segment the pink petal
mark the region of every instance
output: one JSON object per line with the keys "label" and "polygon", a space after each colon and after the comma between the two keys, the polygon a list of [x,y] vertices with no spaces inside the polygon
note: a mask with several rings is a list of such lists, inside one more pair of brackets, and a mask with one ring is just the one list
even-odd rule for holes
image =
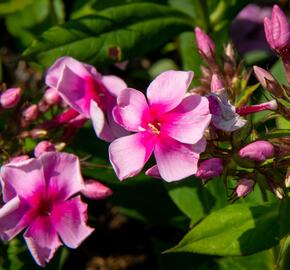
{"label": "pink petal", "polygon": [[100,182],[92,179],[90,179],[85,181],[85,186],[83,190],[82,189],[81,194],[87,198],[94,200],[100,200],[105,199],[110,196],[112,195],[112,190],[108,187]]}
{"label": "pink petal", "polygon": [[275,46],[272,35],[272,24],[271,20],[267,17],[265,17],[264,20],[264,30],[266,38],[266,39],[268,43],[272,49],[275,49]]}
{"label": "pink petal", "polygon": [[102,82],[105,86],[110,94],[116,98],[123,89],[127,88],[127,84],[120,78],[116,76],[112,75],[107,75],[102,77]]}
{"label": "pink petal", "polygon": [[2,240],[7,241],[11,240],[13,238],[25,228],[33,220],[31,216],[25,215],[27,211],[30,207],[25,203],[20,201],[19,197],[15,197],[12,199],[3,206],[0,210],[0,229],[1,227],[0,234]]}
{"label": "pink petal", "polygon": [[146,132],[141,132],[135,134],[119,138],[113,141],[110,145],[109,150],[110,160],[117,175],[120,180],[130,177],[134,176],[140,172],[152,153],[155,143],[154,136]]}
{"label": "pink petal", "polygon": [[54,152],[47,152],[42,155],[39,159],[43,165],[44,174],[46,182],[48,187],[49,195],[56,199],[67,199],[72,195],[77,193],[83,189],[84,185],[83,179],[80,170],[80,166],[78,158],[73,154]]}
{"label": "pink petal", "polygon": [[151,106],[156,107],[156,110],[161,114],[167,112],[171,110],[180,104],[192,80],[193,76],[193,72],[177,71],[169,70],[171,71],[166,71],[162,73],[153,80],[149,86],[147,90],[147,95],[149,102]]}
{"label": "pink petal", "polygon": [[162,137],[155,146],[154,153],[158,168],[161,176],[165,181],[170,182],[180,180],[194,174],[197,170],[197,165],[199,157],[198,153],[194,152],[192,145],[182,143],[173,139],[169,137]]}
{"label": "pink petal", "polygon": [[90,104],[91,100],[98,100],[97,92],[96,87],[96,82],[89,72],[83,67],[82,77],[80,74],[76,73],[67,66],[64,66],[56,88],[61,96],[65,101],[68,104],[74,109],[80,113],[85,115],[88,118],[90,118]]}
{"label": "pink petal", "polygon": [[145,172],[146,175],[149,176],[153,178],[162,179],[162,177],[161,176],[157,165],[154,165]]}
{"label": "pink petal", "polygon": [[183,101],[173,110],[161,117],[165,120],[162,120],[161,132],[181,142],[191,144],[195,143],[200,140],[203,136],[205,131],[209,124],[211,119],[211,115],[209,112],[209,107],[207,98],[192,94],[183,99]]}
{"label": "pink petal", "polygon": [[51,220],[54,226],[58,232],[62,240],[68,247],[73,248],[77,248],[94,230],[86,225],[87,217],[87,205],[80,200],[80,196],[74,198],[64,202],[58,204],[54,206],[51,216]]}
{"label": "pink petal", "polygon": [[111,132],[115,139],[116,138],[117,138],[129,135],[131,133],[125,129],[117,123],[115,121],[113,115],[113,107],[109,107],[106,111],[108,125],[109,125]]}
{"label": "pink petal", "polygon": [[62,245],[55,229],[51,223],[49,216],[40,216],[35,220],[27,230],[24,235],[28,248],[32,255],[38,265],[43,266],[51,260],[54,254],[58,247]]}
{"label": "pink petal", "polygon": [[[4,195],[4,201],[8,201],[13,198],[16,194],[20,197],[24,198],[28,200],[34,196],[36,190],[40,192],[45,190],[45,182],[43,172],[42,165],[40,161],[36,159],[31,159],[16,163],[12,163],[2,166],[1,171],[1,177],[4,184],[3,197]],[[12,192],[13,189],[16,192]]]}
{"label": "pink petal", "polygon": [[290,37],[289,24],[287,18],[281,9],[280,9],[278,5],[274,5],[272,15],[272,35],[275,45],[278,49],[282,48],[288,44]]}
{"label": "pink petal", "polygon": [[139,91],[134,89],[129,88],[124,90],[120,93],[117,99],[117,106],[114,108],[113,113],[114,118],[117,123],[122,126],[126,129],[130,131],[138,131],[142,130],[142,119],[144,112],[149,110],[148,104],[143,93]]}
{"label": "pink petal", "polygon": [[56,88],[62,72],[65,66],[69,67],[74,73],[79,75],[81,77],[85,77],[89,74],[88,73],[92,74],[95,78],[96,79],[101,79],[101,76],[96,70],[93,66],[80,62],[75,59],[71,57],[64,56],[56,60],[54,64],[51,66],[47,72],[46,76],[45,81],[48,86]]}
{"label": "pink petal", "polygon": [[93,126],[96,133],[97,137],[105,141],[110,142],[114,140],[114,137],[108,124],[106,120],[105,114],[104,114],[103,110],[99,107],[97,103],[93,101],[91,101],[90,115],[92,120]]}

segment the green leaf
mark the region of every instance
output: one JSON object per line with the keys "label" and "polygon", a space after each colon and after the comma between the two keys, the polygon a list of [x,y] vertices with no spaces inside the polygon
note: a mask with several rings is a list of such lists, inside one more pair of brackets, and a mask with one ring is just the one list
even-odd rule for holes
{"label": "green leaf", "polygon": [[0,1],[0,16],[3,15],[7,15],[18,11],[21,10],[34,1],[32,0],[7,0],[9,1],[4,1],[4,3],[1,3]]}
{"label": "green leaf", "polygon": [[203,220],[186,235],[177,246],[167,251],[168,252],[187,252],[217,255],[248,255],[268,249],[278,244],[279,240],[278,204],[266,204],[253,206],[245,204],[237,204],[228,206],[218,211],[212,213]]}
{"label": "green leaf", "polygon": [[247,103],[251,96],[259,86],[260,84],[258,83],[254,85],[247,87],[245,90],[244,89],[240,95],[236,104],[236,107],[244,106]]}
{"label": "green leaf", "polygon": [[112,62],[115,60],[109,52],[117,49],[119,52],[119,59],[120,61],[143,55],[158,48],[171,38],[182,32],[192,28],[192,21],[184,14],[171,8],[151,3],[137,3],[110,8],[93,15],[84,17],[70,21],[62,25],[56,26],[43,33],[39,39],[33,42],[31,46],[23,53],[25,57],[37,62],[44,67],[48,67],[59,57],[66,55],[71,56],[79,60],[93,64],[102,64]]}
{"label": "green leaf", "polygon": [[268,139],[279,138],[286,137],[290,136],[290,129],[277,129],[275,130],[271,130],[271,132],[264,134],[259,136],[260,139]]}

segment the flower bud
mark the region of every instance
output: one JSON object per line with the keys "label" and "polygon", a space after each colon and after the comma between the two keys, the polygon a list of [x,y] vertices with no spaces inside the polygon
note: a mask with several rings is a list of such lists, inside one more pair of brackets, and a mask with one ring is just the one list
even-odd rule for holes
{"label": "flower bud", "polygon": [[4,92],[1,94],[0,99],[0,103],[2,107],[6,109],[15,107],[19,101],[21,96],[21,88],[12,88],[8,89]]}
{"label": "flower bud", "polygon": [[277,97],[283,98],[283,91],[279,84],[276,80],[269,72],[264,69],[257,66],[254,66],[253,68],[255,75],[257,79],[260,83],[263,88],[268,90]]}
{"label": "flower bud", "polygon": [[58,92],[55,88],[50,88],[48,89],[47,89],[43,97],[43,98],[47,104],[52,105],[60,103],[62,99],[61,98]]}
{"label": "flower bud", "polygon": [[265,160],[274,156],[275,152],[274,146],[269,142],[267,141],[256,141],[252,143],[251,143],[240,149],[238,154],[239,154],[240,157],[245,158],[256,161],[260,162],[264,162]]}
{"label": "flower bud", "polygon": [[220,77],[216,74],[213,74],[211,80],[211,92],[215,92],[216,93],[223,89],[224,89],[224,84]]}
{"label": "flower bud", "polygon": [[38,158],[39,156],[45,152],[55,152],[56,150],[55,146],[51,143],[48,141],[42,141],[40,142],[36,145],[36,146],[34,150],[34,156]]}
{"label": "flower bud", "polygon": [[244,178],[239,180],[235,189],[235,194],[236,192],[237,197],[240,197],[239,198],[247,196],[253,189],[255,183],[256,182],[251,179]]}
{"label": "flower bud", "polygon": [[218,176],[221,175],[221,174],[223,170],[223,160],[220,158],[211,158],[201,162],[198,167],[198,169],[195,175],[200,178],[204,181]]}
{"label": "flower bud", "polygon": [[36,128],[32,130],[31,130],[28,135],[29,136],[30,136],[34,139],[45,137],[47,135],[47,131],[44,129],[40,129]]}
{"label": "flower bud", "polygon": [[241,116],[243,116],[254,113],[266,110],[273,110],[273,111],[277,110],[278,106],[276,100],[271,100],[271,101],[259,104],[247,106],[244,106],[236,109],[236,112]]}
{"label": "flower bud", "polygon": [[31,105],[22,112],[22,115],[25,121],[30,122],[36,120],[38,116],[38,106],[36,104],[32,104],[34,105]]}
{"label": "flower bud", "polygon": [[272,10],[272,15],[271,19],[265,17],[264,22],[264,28],[267,41],[272,49],[276,51],[279,54],[283,54],[283,50],[290,44],[290,29],[288,21],[286,16],[283,12],[279,7],[278,5],[274,5],[273,9]]}
{"label": "flower bud", "polygon": [[100,182],[90,179],[92,180],[86,180],[84,189],[81,191],[82,195],[83,195],[88,198],[94,200],[99,200],[104,199],[112,195],[112,191],[111,189]]}
{"label": "flower bud", "polygon": [[215,45],[211,38],[204,32],[198,27],[196,27],[195,30],[195,34],[197,45],[199,50],[202,55],[208,58],[214,58],[215,50]]}

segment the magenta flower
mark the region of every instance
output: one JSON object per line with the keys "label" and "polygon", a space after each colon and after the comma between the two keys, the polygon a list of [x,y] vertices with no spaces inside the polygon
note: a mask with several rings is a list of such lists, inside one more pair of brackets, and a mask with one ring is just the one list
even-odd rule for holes
{"label": "magenta flower", "polygon": [[1,179],[3,198],[5,204],[0,210],[0,236],[5,241],[10,240],[26,228],[24,235],[25,240],[29,249],[37,264],[43,266],[50,261],[58,247],[63,243],[71,248],[75,248],[79,246],[81,242],[91,234],[93,229],[86,225],[87,213],[87,205],[82,202],[79,196],[73,196],[83,189],[84,185],[80,170],[78,158],[74,155],[65,153],[50,152],[44,154],[38,159],[31,159],[16,163],[12,163],[5,165],[1,168]]}
{"label": "magenta flower", "polygon": [[272,100],[264,103],[252,105],[246,106],[241,107],[236,109],[236,111],[239,115],[243,116],[254,113],[266,110],[270,110],[274,111],[277,110],[278,106],[276,100]]}
{"label": "magenta flower", "polygon": [[60,57],[49,69],[46,76],[46,83],[49,87],[56,88],[63,100],[78,112],[88,118],[92,118],[94,128],[98,137],[106,141],[112,141],[114,138],[128,134],[123,129],[114,122],[112,115],[112,110],[116,103],[116,97],[122,89],[127,88],[127,86],[123,80],[116,76],[110,75],[104,76],[97,72],[93,66],[80,62],[70,57]]}
{"label": "magenta flower", "polygon": [[207,128],[211,118],[209,111],[207,99],[196,94],[185,95],[193,76],[193,72],[171,71],[166,71],[161,74],[151,82],[147,90],[148,103],[142,92],[129,88],[122,91],[118,97],[116,106],[113,111],[115,121],[129,131],[136,132],[135,134],[119,138],[113,141],[109,148],[110,160],[120,180],[133,176],[139,173],[153,152],[157,163],[158,170],[162,178],[168,181],[172,181],[179,180],[195,173],[197,169],[197,164],[199,157],[199,153],[205,150],[205,141],[203,137],[205,129]]}
{"label": "magenta flower", "polygon": [[274,156],[275,152],[274,146],[269,142],[268,141],[264,141],[260,140],[262,141],[256,141],[247,145],[241,149],[239,151],[239,156],[243,158],[245,158],[256,161],[260,162],[264,162],[265,160]]}

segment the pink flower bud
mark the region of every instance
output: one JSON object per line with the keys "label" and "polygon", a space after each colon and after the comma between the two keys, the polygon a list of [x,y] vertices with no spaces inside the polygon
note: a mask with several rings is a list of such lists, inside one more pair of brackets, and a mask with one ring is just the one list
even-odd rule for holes
{"label": "pink flower bud", "polygon": [[274,156],[275,152],[274,146],[269,142],[267,141],[256,141],[252,143],[251,143],[240,149],[238,154],[239,154],[240,157],[245,158],[256,161],[260,162],[264,162],[265,160]]}
{"label": "pink flower bud", "polygon": [[0,103],[2,107],[6,109],[15,107],[19,101],[21,96],[21,88],[11,88],[7,90],[1,94],[0,99]]}
{"label": "pink flower bud", "polygon": [[37,157],[38,157],[45,152],[55,152],[56,150],[55,146],[50,142],[48,141],[42,141],[40,142],[36,145],[36,146],[34,150],[34,156]]}
{"label": "pink flower bud", "polygon": [[239,180],[235,189],[235,194],[236,192],[237,197],[240,197],[239,198],[247,196],[253,189],[255,183],[256,182],[251,179],[248,179],[244,178]]}
{"label": "pink flower bud", "polygon": [[62,99],[61,98],[58,92],[55,88],[51,88],[47,89],[44,95],[44,97],[43,97],[47,104],[52,105],[60,103]]}
{"label": "pink flower bud", "polygon": [[273,9],[272,10],[272,15],[271,19],[267,18],[267,16],[264,20],[264,27],[267,41],[272,49],[279,53],[279,54],[283,53],[282,51],[288,46],[290,45],[290,29],[288,21],[286,16],[283,12],[279,7],[278,5],[274,5]]}
{"label": "pink flower bud", "polygon": [[100,182],[90,179],[92,180],[86,180],[85,182],[85,186],[83,190],[81,190],[82,195],[83,195],[88,198],[94,200],[99,200],[104,199],[112,195],[112,191],[111,189]]}
{"label": "pink flower bud", "polygon": [[27,160],[30,158],[28,155],[18,155],[20,156],[16,156],[9,159],[9,163],[17,163],[22,161]]}
{"label": "pink flower bud", "polygon": [[277,104],[276,100],[271,100],[271,101],[255,105],[245,106],[241,107],[236,109],[236,112],[241,116],[243,116],[254,113],[266,110],[273,110],[273,111],[277,109],[278,108],[278,104]]}
{"label": "pink flower bud", "polygon": [[31,105],[22,112],[22,117],[23,115],[24,120],[30,122],[36,120],[38,116],[38,106],[36,104],[32,104],[34,105]]}
{"label": "pink flower bud", "polygon": [[264,69],[257,66],[254,66],[253,69],[256,77],[262,86],[264,88],[268,90],[272,93],[277,97],[283,97],[283,91],[279,84],[276,80],[269,72]]}
{"label": "pink flower bud", "polygon": [[213,58],[215,53],[215,45],[211,38],[204,32],[198,27],[196,27],[195,30],[195,35],[198,48],[201,54],[207,57],[208,58]]}
{"label": "pink flower bud", "polygon": [[207,180],[215,177],[221,175],[222,172],[224,167],[223,166],[223,162],[221,158],[211,158],[201,162],[198,167],[198,169],[195,175],[203,180]]}
{"label": "pink flower bud", "polygon": [[216,93],[223,89],[224,89],[224,84],[220,77],[216,74],[214,74],[212,75],[211,84],[211,92],[215,92]]}

